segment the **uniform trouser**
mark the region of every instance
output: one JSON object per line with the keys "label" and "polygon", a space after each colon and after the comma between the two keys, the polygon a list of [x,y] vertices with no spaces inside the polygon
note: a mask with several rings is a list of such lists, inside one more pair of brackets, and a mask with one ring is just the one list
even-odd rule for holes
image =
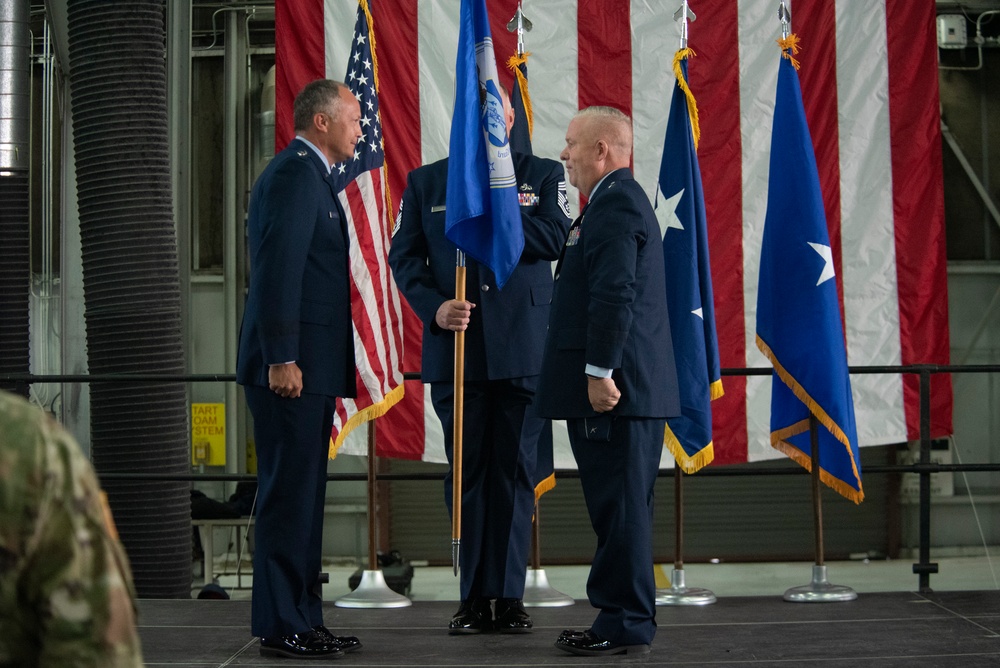
{"label": "uniform trouser", "polygon": [[321,567],[322,536],[329,444],[335,405],[333,397],[306,394],[294,399],[283,398],[264,387],[244,386],[247,403],[253,419],[258,471],[258,490],[255,527],[255,551],[253,557],[252,634],[263,637],[284,636],[303,632],[323,623],[318,581]]}
{"label": "uniform trouser", "polygon": [[655,633],[655,584],[653,570],[652,537],[653,491],[662,449],[665,421],[660,419],[618,417],[612,423],[609,440],[596,441],[587,439],[580,420],[568,420],[571,445],[578,465],[586,504],[598,542],[587,586],[589,601],[600,611],[590,630],[603,638],[618,644],[650,644]]}
{"label": "uniform trouser", "polygon": [[[462,600],[473,598],[523,598],[534,505],[534,478],[538,437],[545,421],[528,413],[538,378],[521,378],[465,383],[463,424],[462,529],[460,548],[460,591]],[[450,464],[453,456],[453,387],[451,383],[432,383],[432,401],[443,426],[446,451]],[[452,508],[453,477],[450,469],[445,481],[445,498],[450,515]]]}

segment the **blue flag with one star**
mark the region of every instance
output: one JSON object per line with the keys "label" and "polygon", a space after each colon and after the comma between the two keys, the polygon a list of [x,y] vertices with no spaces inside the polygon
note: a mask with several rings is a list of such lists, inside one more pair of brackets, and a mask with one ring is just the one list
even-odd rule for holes
{"label": "blue flag with one star", "polygon": [[771,445],[811,471],[810,416],[815,416],[818,435],[818,459],[821,480],[844,497],[859,503],[864,499],[852,393],[832,254],[813,147],[806,119],[796,69],[785,46],[795,51],[795,35],[790,42],[783,39],[773,123],[767,205],[760,262],[757,308],[757,346],[773,364],[770,429]]}
{"label": "blue flag with one star", "polygon": [[461,250],[494,272],[498,288],[504,285],[517,264],[524,246],[524,240],[512,157],[485,0],[462,0],[456,68],[456,95],[450,138],[446,200],[445,235]]}
{"label": "blue flag with one star", "polygon": [[671,331],[680,393],[681,415],[667,420],[664,443],[684,472],[692,473],[714,460],[711,401],[723,395],[709,258],[708,235],[702,184],[696,150],[697,109],[687,83],[687,56],[694,54],[688,49],[682,49],[674,57],[674,70],[677,80],[671,103],[659,175],[657,213],[661,228]]}

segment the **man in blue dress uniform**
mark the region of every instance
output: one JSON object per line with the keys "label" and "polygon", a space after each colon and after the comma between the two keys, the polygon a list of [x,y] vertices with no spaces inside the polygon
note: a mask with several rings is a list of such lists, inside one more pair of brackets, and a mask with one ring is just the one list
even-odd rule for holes
{"label": "man in blue dress uniform", "polygon": [[665,418],[679,414],[678,390],[667,308],[662,247],[659,227],[649,200],[628,169],[633,142],[630,118],[610,107],[593,107],[580,111],[570,123],[562,155],[570,182],[590,200],[572,226],[557,267],[553,301],[536,403],[540,415],[567,419],[570,441],[579,468],[586,504],[598,542],[587,587],[590,603],[600,611],[589,630],[562,632],[555,645],[580,656],[648,652],[655,630],[655,589],[652,552],[653,489],[663,446]]}
{"label": "man in blue dress uniform", "polygon": [[335,637],[323,624],[319,582],[328,454],[336,397],[355,397],[355,365],[348,272],[349,242],[345,215],[329,177],[332,164],[351,158],[361,132],[359,103],[343,83],[319,79],[307,85],[294,101],[295,139],[270,162],[256,182],[250,197],[248,225],[250,283],[239,341],[237,380],[243,387],[253,420],[258,469],[252,613],[252,634],[261,637],[261,655],[316,659],[331,658],[361,647],[356,637]]}
{"label": "man in blue dress uniform", "polygon": [[[444,236],[448,159],[412,170],[408,178],[388,259],[398,286],[423,324],[421,379],[430,385],[435,410],[443,425],[447,456],[452,460],[454,332],[465,331],[465,359],[461,576],[461,606],[449,624],[450,634],[467,634],[493,630],[508,633],[526,633],[533,625],[522,604],[530,542],[537,440],[545,421],[530,413],[539,370],[553,284],[551,264],[558,256],[570,224],[562,166],[556,161],[514,153],[525,243],[520,260],[501,292],[491,271],[473,260],[467,262],[466,301],[455,300],[456,246]],[[505,89],[503,115],[508,133],[515,119]],[[451,512],[452,472],[445,479],[446,504]]]}

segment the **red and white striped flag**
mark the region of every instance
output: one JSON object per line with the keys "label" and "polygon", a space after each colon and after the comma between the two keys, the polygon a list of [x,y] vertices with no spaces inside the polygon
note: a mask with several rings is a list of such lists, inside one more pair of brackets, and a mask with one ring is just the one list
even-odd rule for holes
{"label": "red and white striped flag", "polygon": [[[804,102],[815,149],[836,269],[849,361],[852,366],[949,363],[942,171],[937,85],[936,68],[935,9],[932,1],[892,0],[792,1],[792,26],[803,42],[801,78]],[[702,130],[699,157],[704,186],[722,367],[768,367],[754,344],[756,284],[767,195],[771,124],[778,70],[774,49],[780,33],[775,0],[689,0],[698,18],[690,27],[689,85],[697,91]],[[524,39],[532,55],[533,148],[536,155],[557,158],[569,120],[579,108],[596,104],[617,106],[634,117],[636,179],[654,196],[674,78],[670,67],[680,34],[671,16],[681,3],[630,0],[526,0],[522,5],[534,28]],[[458,4],[452,0],[372,1],[379,52],[381,105],[392,197],[397,202],[410,169],[447,156],[458,31]],[[320,76],[341,77],[351,48],[354,5],[340,0],[279,0],[277,7],[277,112],[279,148],[291,138],[291,100],[303,83]],[[769,445],[770,377],[726,377],[726,395],[712,404],[716,465],[780,457]],[[917,377],[888,374],[852,377],[860,445],[893,444],[918,437]],[[439,426],[418,382],[410,382],[405,400],[379,424],[380,455],[443,460]],[[516,51],[516,37],[504,28],[516,10],[517,0],[487,0],[497,57],[503,62]],[[952,398],[948,375],[934,375],[932,383],[932,435],[951,434]],[[419,371],[420,329],[413,315],[406,313],[404,370]],[[556,468],[574,465],[557,438]],[[500,66],[501,75],[510,84],[510,71]]]}
{"label": "red and white striped flag", "polygon": [[[402,358],[403,344],[401,299],[388,267],[387,257],[392,217],[385,170],[385,159],[378,91],[379,63],[376,56],[375,35],[367,0],[357,3],[349,57],[341,64],[344,80],[360,103],[362,132],[353,157],[333,167],[331,177],[340,190],[339,198],[346,215],[350,241],[351,306],[356,357],[356,384],[359,395],[354,399],[338,399],[331,437],[331,457],[335,456],[348,435],[356,426],[383,415],[403,397]],[[306,83],[316,77],[310,77],[293,89],[297,92]],[[286,42],[283,33],[278,32],[279,42]],[[286,137],[278,142],[283,145],[292,137]],[[293,3],[285,3],[285,9],[292,8]]]}

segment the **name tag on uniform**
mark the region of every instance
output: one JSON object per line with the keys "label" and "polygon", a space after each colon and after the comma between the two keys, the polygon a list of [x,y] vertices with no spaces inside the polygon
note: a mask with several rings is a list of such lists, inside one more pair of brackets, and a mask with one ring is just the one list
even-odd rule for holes
{"label": "name tag on uniform", "polygon": [[568,237],[566,242],[566,246],[573,246],[578,244],[580,238],[581,232],[581,226],[577,226],[572,228],[569,232]]}
{"label": "name tag on uniform", "polygon": [[430,210],[432,214],[433,213],[443,212],[447,209],[445,205],[438,205],[436,206],[432,206]]}

